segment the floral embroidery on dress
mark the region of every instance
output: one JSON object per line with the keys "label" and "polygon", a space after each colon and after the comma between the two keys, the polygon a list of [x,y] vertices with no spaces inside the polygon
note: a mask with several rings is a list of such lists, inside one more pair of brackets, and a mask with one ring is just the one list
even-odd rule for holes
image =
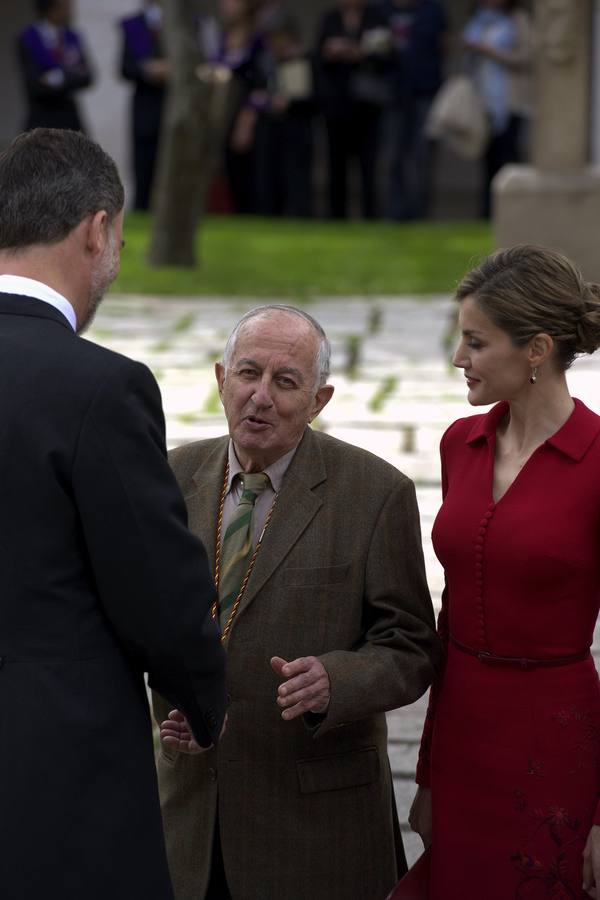
{"label": "floral embroidery on dress", "polygon": [[[531,834],[526,847],[515,851],[510,858],[513,865],[520,875],[515,894],[516,900],[527,900],[531,898],[551,900],[577,900],[582,896],[581,885],[573,885],[573,879],[569,877],[569,861],[574,851],[579,859],[587,836],[581,833],[582,822],[561,805],[552,801],[531,805],[526,791],[518,788],[513,791],[514,810],[531,820]],[[572,776],[591,765],[597,766],[598,754],[600,746],[600,731],[591,713],[573,707],[560,710],[550,717],[562,732],[572,728],[573,734],[567,736],[571,752],[565,753],[565,775]],[[544,778],[544,760],[528,756],[525,774],[539,778]],[[544,836],[550,838],[551,843],[545,842],[547,848],[554,846],[555,852],[540,854],[533,846]]]}
{"label": "floral embroidery on dress", "polygon": [[571,726],[576,726],[578,734],[573,743],[573,759],[574,767],[569,770],[568,774],[573,775],[590,765],[596,766],[600,739],[600,734],[597,724],[590,713],[586,711],[581,711],[573,706],[570,710],[563,709],[551,717],[563,730]]}
{"label": "floral embroidery on dress", "polygon": [[[535,824],[532,840],[545,830],[556,847],[556,855],[548,862],[544,862],[535,855],[522,851],[517,851],[511,855],[511,861],[522,876],[517,885],[515,896],[517,900],[528,900],[535,885],[536,889],[535,898],[545,897],[549,900],[577,900],[581,895],[581,890],[574,887],[568,876],[567,865],[567,849],[576,842],[583,846],[583,839],[579,832],[581,825],[580,820],[570,815],[564,808],[557,805],[551,805],[544,809],[539,807],[528,810]],[[515,807],[518,812],[524,813],[529,809],[526,794],[518,789],[514,791]]]}
{"label": "floral embroidery on dress", "polygon": [[539,777],[543,777],[544,773],[544,765],[543,761],[537,760],[530,757],[528,763],[528,767],[527,774]]}

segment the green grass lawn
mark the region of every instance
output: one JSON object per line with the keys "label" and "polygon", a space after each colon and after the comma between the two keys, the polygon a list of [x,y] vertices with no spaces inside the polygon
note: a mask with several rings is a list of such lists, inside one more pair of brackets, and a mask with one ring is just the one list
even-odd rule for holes
{"label": "green grass lawn", "polygon": [[301,301],[317,296],[348,296],[450,293],[464,272],[492,249],[491,227],[485,222],[443,222],[410,224],[309,221],[224,217],[210,217],[205,220],[198,244],[200,264],[196,269],[151,268],[146,261],[150,230],[150,217],[140,213],[127,216],[125,228],[126,247],[122,255],[121,273],[114,287],[116,292],[167,295],[216,295],[284,298]]}

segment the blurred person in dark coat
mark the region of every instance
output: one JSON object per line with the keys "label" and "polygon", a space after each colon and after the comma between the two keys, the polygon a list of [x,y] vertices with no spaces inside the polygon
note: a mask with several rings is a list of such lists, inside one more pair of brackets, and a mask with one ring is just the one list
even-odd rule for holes
{"label": "blurred person in dark coat", "polygon": [[121,72],[123,77],[134,84],[132,119],[132,139],[135,180],[135,209],[144,210],[149,208],[160,132],[162,112],[169,69],[168,61],[165,57],[162,41],[162,3],[147,0],[143,10],[136,15],[124,19],[120,22],[123,38]]}
{"label": "blurred person in dark coat", "polygon": [[28,110],[24,127],[28,130],[38,127],[50,127],[85,131],[74,96],[77,91],[88,87],[92,84],[93,76],[81,35],[71,27],[72,13],[72,0],[35,0],[36,21],[27,27],[19,34],[17,42],[18,54],[27,98]]}
{"label": "blurred person in dark coat", "polygon": [[256,166],[257,212],[261,215],[281,215],[293,217],[310,217],[313,212],[312,172],[313,168],[313,122],[316,109],[314,69],[312,59],[302,48],[296,23],[288,15],[278,14],[266,20],[264,35],[265,50],[266,90],[254,92],[254,98],[261,108],[256,131]]}
{"label": "blurred person in dark coat", "polygon": [[428,113],[434,97],[441,84],[443,55],[446,47],[448,23],[445,11],[439,0],[384,0],[382,6],[388,20],[392,38],[393,55],[390,76],[392,100],[386,113],[385,140],[389,161],[389,183],[387,193],[387,213],[390,218],[398,220],[424,218],[429,211],[434,143],[425,136],[424,129]]}
{"label": "blurred person in dark coat", "polygon": [[319,93],[326,124],[329,150],[329,179],[330,213],[333,218],[344,218],[348,215],[347,188],[347,172],[349,161],[356,159],[360,165],[361,185],[361,208],[364,218],[373,218],[376,214],[375,170],[379,145],[379,130],[382,108],[388,100],[384,71],[390,49],[389,30],[382,8],[368,5],[365,0],[339,0],[336,7],[326,12],[321,22],[317,48],[320,82]]}
{"label": "blurred person in dark coat", "polygon": [[199,22],[198,35],[202,58],[211,65],[228,71],[232,84],[232,94],[231,109],[225,135],[224,168],[232,206],[235,213],[246,214],[256,212],[256,194],[254,182],[255,148],[255,135],[259,111],[252,99],[252,93],[265,87],[265,75],[263,67],[264,48],[259,27],[259,20],[262,10],[261,0],[219,0],[217,17],[202,17]]}

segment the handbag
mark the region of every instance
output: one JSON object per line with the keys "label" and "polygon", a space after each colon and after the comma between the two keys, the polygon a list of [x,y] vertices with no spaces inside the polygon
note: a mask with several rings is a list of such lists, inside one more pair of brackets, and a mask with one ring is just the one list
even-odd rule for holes
{"label": "handbag", "polygon": [[490,132],[489,121],[483,102],[470,77],[465,74],[458,74],[448,78],[441,87],[434,98],[426,121],[425,132],[428,137],[443,141],[458,155],[466,159],[477,159],[482,156],[489,140]]}
{"label": "handbag", "polygon": [[430,896],[430,879],[431,851],[429,847],[408,871],[385,900],[429,900]]}

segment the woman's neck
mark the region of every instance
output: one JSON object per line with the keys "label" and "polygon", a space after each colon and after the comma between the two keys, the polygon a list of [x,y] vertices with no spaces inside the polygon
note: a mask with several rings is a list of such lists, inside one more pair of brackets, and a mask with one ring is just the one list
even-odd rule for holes
{"label": "woman's neck", "polygon": [[525,453],[538,446],[558,431],[567,421],[574,409],[574,402],[569,393],[565,376],[561,375],[546,384],[540,380],[521,396],[511,401],[508,415],[498,428],[498,437],[505,446],[509,446],[519,453]]}

